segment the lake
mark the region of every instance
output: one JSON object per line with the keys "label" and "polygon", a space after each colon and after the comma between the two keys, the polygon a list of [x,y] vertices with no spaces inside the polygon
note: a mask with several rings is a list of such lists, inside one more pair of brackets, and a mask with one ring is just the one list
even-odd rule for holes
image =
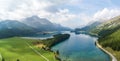
{"label": "lake", "polygon": [[96,38],[88,35],[82,34],[78,34],[70,33],[70,35],[71,35],[69,39],[53,47],[52,48],[53,51],[55,51],[59,50],[60,56],[61,59],[67,61],[110,61],[110,57],[105,53],[102,51],[97,47],[96,48],[95,41],[98,39]]}
{"label": "lake", "polygon": [[78,34],[67,32],[55,32],[55,33],[43,35],[36,35],[29,37],[26,38],[42,39],[51,38],[52,36],[52,35],[60,33],[69,33],[71,35],[69,39],[52,47],[53,52],[54,51],[57,51],[58,50],[60,54],[60,58],[64,61],[110,61],[110,59],[109,55],[108,55],[102,51],[97,47],[96,48],[95,42],[97,39],[98,38],[94,37],[84,34]]}

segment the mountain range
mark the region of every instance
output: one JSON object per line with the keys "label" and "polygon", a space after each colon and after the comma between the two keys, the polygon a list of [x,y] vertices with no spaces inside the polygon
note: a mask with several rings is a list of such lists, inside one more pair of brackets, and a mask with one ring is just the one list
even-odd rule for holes
{"label": "mountain range", "polygon": [[99,25],[90,32],[94,33],[98,33],[97,34],[104,37],[111,34],[116,31],[120,29],[120,16],[118,16],[113,18],[112,18],[109,20]]}
{"label": "mountain range", "polygon": [[[97,34],[100,36],[99,39],[98,38],[100,44],[101,44],[103,47],[110,47],[112,49],[116,51],[120,51],[120,16],[115,17],[99,25],[99,26],[96,27],[94,30],[90,31]],[[118,55],[118,54],[115,54]],[[119,55],[120,56],[120,55]],[[117,57],[118,57],[118,56]]]}
{"label": "mountain range", "polygon": [[116,57],[118,61],[120,61],[120,16],[116,16],[118,17],[115,17],[109,20],[98,26],[93,30],[91,31],[99,35],[100,37],[98,39],[100,45],[102,45],[102,47],[103,47],[110,52]]}
{"label": "mountain range", "polygon": [[40,18],[37,16],[31,16],[33,17],[29,17],[22,20],[21,22],[28,25],[29,26],[34,27],[32,28],[36,28],[36,30],[41,31],[57,31],[70,30],[70,28],[64,27],[59,24],[57,24],[53,23],[48,20],[44,18]]}
{"label": "mountain range", "polygon": [[[91,34],[97,34],[99,36],[98,39],[99,43],[104,47],[107,48],[108,47],[115,51],[120,51],[120,16],[116,16],[118,17],[111,18],[111,19],[104,22],[96,25],[97,24],[92,23],[97,26],[95,26],[95,27],[92,25],[84,27],[86,28],[81,28],[80,32],[81,30],[86,31],[83,29],[87,28],[87,31],[85,32],[89,32]],[[117,54],[114,56],[119,57],[120,55],[118,55],[118,54],[114,52],[114,54]],[[93,27],[92,29],[89,27]]]}
{"label": "mountain range", "polygon": [[57,31],[70,30],[70,28],[64,27],[59,24],[57,24],[53,23],[48,20],[44,18],[40,18],[37,16],[31,16],[33,17],[29,17],[21,20],[5,20],[0,22],[0,38],[6,37],[17,36],[26,35],[35,33],[45,31]]}
{"label": "mountain range", "polygon": [[103,22],[97,21],[94,22],[92,22],[92,23],[85,26],[81,28],[76,28],[77,31],[84,31],[88,32],[95,28]]}

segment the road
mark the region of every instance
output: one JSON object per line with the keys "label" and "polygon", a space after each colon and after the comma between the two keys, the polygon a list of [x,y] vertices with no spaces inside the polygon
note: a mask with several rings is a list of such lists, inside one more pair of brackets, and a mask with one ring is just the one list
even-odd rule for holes
{"label": "road", "polygon": [[96,43],[96,46],[108,54],[112,59],[112,61],[117,61],[116,57],[115,57],[109,52],[103,48],[101,47],[103,46],[99,45],[98,41],[94,42]]}

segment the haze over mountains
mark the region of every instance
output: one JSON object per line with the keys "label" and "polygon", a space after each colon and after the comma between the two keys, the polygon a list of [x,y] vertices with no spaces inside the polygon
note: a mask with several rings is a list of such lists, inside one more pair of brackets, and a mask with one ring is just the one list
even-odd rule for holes
{"label": "haze over mountains", "polygon": [[90,25],[80,29],[79,31],[84,31],[90,34],[97,35],[99,36],[99,39],[98,39],[100,43],[103,47],[109,47],[113,49],[114,50],[120,51],[120,43],[119,45],[120,41],[120,16],[115,16],[117,17],[112,18],[109,20],[102,23],[98,23],[94,22],[94,23]]}
{"label": "haze over mountains", "polygon": [[85,31],[88,32],[96,27],[98,26],[96,25],[99,25],[103,22],[97,21],[94,22],[85,26],[81,28],[77,28],[77,30]]}
{"label": "haze over mountains", "polygon": [[90,31],[96,33],[101,36],[106,36],[113,33],[114,32],[120,29],[120,16],[118,16],[113,18],[112,18],[109,20],[99,25],[95,28],[92,30]]}
{"label": "haze over mountains", "polygon": [[40,18],[37,16],[31,16],[33,17],[29,17],[24,19],[20,21],[16,20],[5,20],[0,22],[0,37],[4,37],[17,36],[23,35],[30,34],[37,32],[46,31],[57,31],[70,30],[70,28],[64,27],[58,24],[53,23],[48,20],[44,18]]}
{"label": "haze over mountains", "polygon": [[[90,32],[95,33],[99,35],[100,36],[99,41],[100,44],[104,47],[109,47],[114,50],[116,51],[120,51],[120,16],[116,16],[118,17],[115,17],[106,22],[105,22],[98,26]],[[119,56],[120,58],[120,54],[116,53],[113,54],[119,59],[120,59]]]}
{"label": "haze over mountains", "polygon": [[44,18],[40,18],[37,16],[34,16],[26,18],[21,21],[22,23],[27,24],[27,25],[37,29],[37,30],[42,31],[59,31],[62,30],[60,31],[65,30],[71,30],[69,28],[61,26],[60,24],[56,24],[51,22],[48,20]]}
{"label": "haze over mountains", "polygon": [[[113,30],[116,29],[117,30],[119,27],[120,26],[120,20],[119,20],[120,19],[120,16],[117,16],[108,20],[105,20],[105,21],[96,21],[92,23],[87,25],[88,25],[82,28],[78,28],[78,30],[80,30],[80,31],[92,32],[92,33],[96,33],[99,34],[99,33],[101,34],[101,33],[104,33],[104,32],[102,32],[104,30],[104,31],[110,31],[110,30]],[[116,28],[117,28],[117,29]]]}

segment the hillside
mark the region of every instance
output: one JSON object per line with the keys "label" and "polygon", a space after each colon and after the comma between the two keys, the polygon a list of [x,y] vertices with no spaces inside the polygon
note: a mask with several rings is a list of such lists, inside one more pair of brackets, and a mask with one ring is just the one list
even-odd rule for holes
{"label": "hillside", "polygon": [[88,32],[96,27],[102,23],[103,22],[96,21],[84,27],[79,29],[80,31],[84,31]]}
{"label": "hillside", "polygon": [[107,47],[109,46],[110,47],[114,50],[120,51],[120,43],[119,45],[120,41],[120,30],[117,30],[117,31],[108,36],[104,37],[106,38],[102,38],[98,39],[101,41],[99,41],[102,46]]}
{"label": "hillside", "polygon": [[118,17],[115,17],[111,19],[106,21],[107,22],[99,23],[98,22],[96,23],[97,22],[92,23],[92,24],[80,29],[81,30],[86,31],[93,34],[98,34],[99,37],[100,35],[99,39],[98,39],[100,44],[104,47],[109,47],[113,49],[114,50],[120,51],[120,43],[119,45],[120,41],[120,16],[116,16]]}
{"label": "hillside", "polygon": [[30,34],[35,32],[34,28],[27,25],[23,23],[19,22],[15,20],[7,20],[0,22],[0,38],[9,37],[14,36],[18,36],[23,35]]}
{"label": "hillside", "polygon": [[104,37],[111,34],[116,31],[120,29],[120,16],[116,16],[118,17],[115,17],[99,25],[95,28],[92,30],[90,31],[93,33],[95,33],[102,37]]}
{"label": "hillside", "polygon": [[43,61],[47,61],[45,58],[49,59],[47,60],[50,61],[59,61],[55,59],[54,54],[53,52],[43,50],[42,48],[38,48],[37,46],[32,44],[32,42],[37,42],[38,40],[29,39],[25,39],[18,37],[14,37],[10,38],[0,39],[0,51],[1,55],[0,55],[2,58],[2,60],[1,59],[0,57],[0,61]]}
{"label": "hillside", "polygon": [[103,38],[99,38],[98,40],[101,45],[107,50],[113,54],[117,59],[119,61],[120,61],[120,29],[118,30],[115,32],[114,32],[111,34]]}
{"label": "hillside", "polygon": [[120,43],[119,45],[120,41],[120,16],[116,16],[118,17],[115,17],[109,20],[98,26],[94,29],[93,28],[92,32],[98,34],[100,36],[98,40],[99,40],[100,44],[104,47],[110,47],[114,50],[120,51]]}
{"label": "hillside", "polygon": [[92,32],[97,34],[101,37],[98,38],[99,43],[107,50],[113,54],[117,59],[119,61],[120,61],[120,16],[116,16],[118,17],[115,17],[109,20],[98,26],[94,29],[90,32]]}
{"label": "hillside", "polygon": [[35,33],[45,31],[43,32],[48,31],[59,31],[70,30],[70,28],[64,27],[59,24],[55,24],[44,18],[40,18],[37,16],[34,16],[26,18],[23,20],[18,20],[20,21],[16,20],[4,20],[0,22],[0,38],[10,37],[15,36],[19,36],[30,35],[34,33],[35,35]]}
{"label": "hillside", "polygon": [[27,18],[26,18],[21,21],[21,22],[30,26],[34,28],[36,28],[36,30],[41,31],[57,31],[66,30],[70,30],[70,28],[64,27],[59,24],[56,24],[51,22],[47,19],[45,18],[41,18],[37,16],[32,16]]}

